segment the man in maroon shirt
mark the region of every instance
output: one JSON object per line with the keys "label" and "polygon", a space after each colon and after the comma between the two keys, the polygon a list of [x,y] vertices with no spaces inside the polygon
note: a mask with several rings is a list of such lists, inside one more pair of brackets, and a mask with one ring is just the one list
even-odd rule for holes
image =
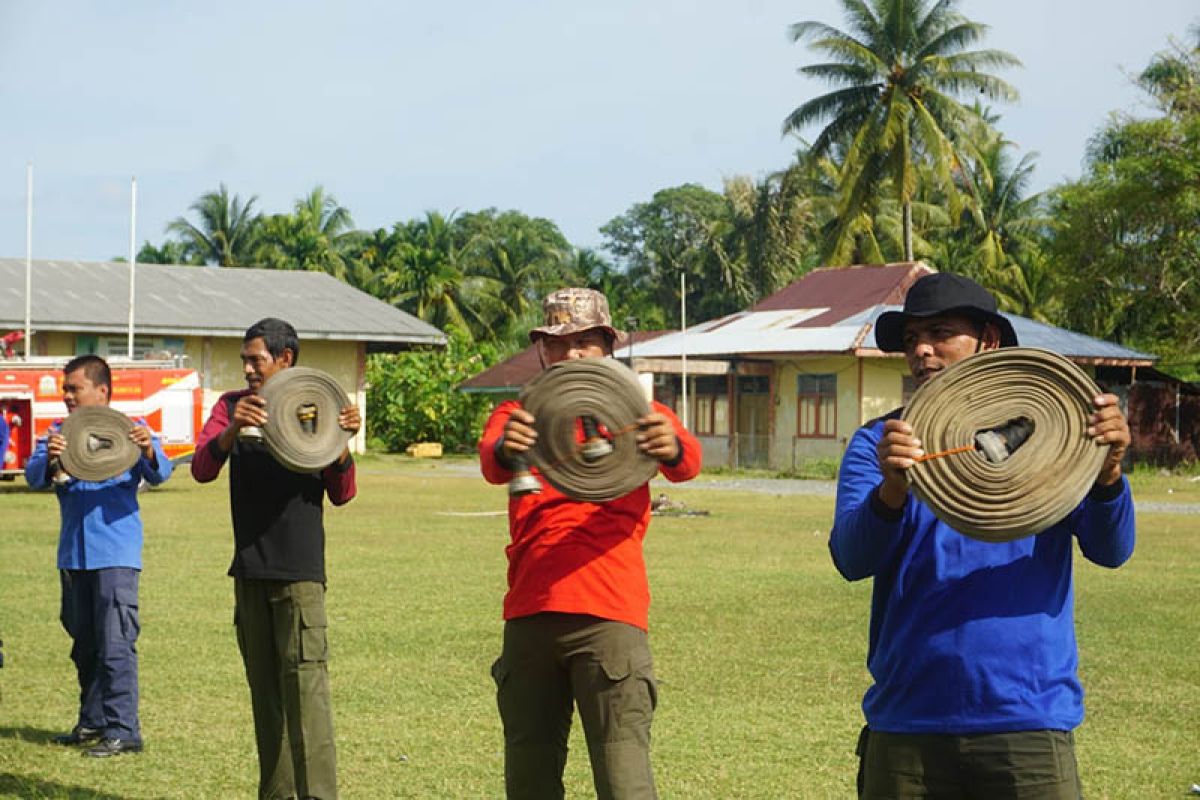
{"label": "man in maroon shirt", "polygon": [[[356,494],[354,462],[347,447],[331,465],[314,475],[291,472],[276,461],[261,441],[239,436],[241,429],[265,425],[270,410],[258,392],[270,376],[297,363],[300,345],[294,328],[282,319],[268,318],[255,323],[245,333],[241,356],[248,389],[224,394],[216,403],[199,437],[190,470],[198,482],[214,481],[227,459],[230,463],[230,498],[236,551],[228,574],[234,578],[236,632],[251,694],[260,770],[259,798],[336,798],[336,761],[327,668],[323,504],[325,494],[335,506],[348,502]],[[361,427],[359,410],[351,404],[340,410],[338,425],[353,434]]]}

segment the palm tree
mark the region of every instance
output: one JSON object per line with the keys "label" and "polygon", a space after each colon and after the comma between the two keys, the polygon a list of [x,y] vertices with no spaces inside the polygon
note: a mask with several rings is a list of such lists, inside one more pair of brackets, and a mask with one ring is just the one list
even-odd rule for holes
{"label": "palm tree", "polygon": [[830,57],[829,61],[801,67],[800,72],[840,87],[797,106],[783,121],[784,134],[828,121],[813,142],[814,155],[821,156],[844,147],[844,158],[839,181],[841,199],[835,249],[843,250],[857,227],[868,223],[870,202],[888,181],[901,210],[905,259],[912,260],[912,204],[917,191],[917,164],[921,161],[932,163],[934,176],[954,203],[953,175],[960,162],[954,140],[971,121],[974,113],[955,98],[970,90],[997,100],[1014,100],[1017,90],[984,69],[1020,65],[1015,56],[1000,50],[965,50],[983,37],[987,26],[968,20],[954,9],[957,0],[841,0],[851,32],[844,32],[817,21],[798,22],[789,28],[793,42],[809,38],[811,48]]}
{"label": "palm tree", "polygon": [[196,258],[190,254],[183,243],[167,238],[160,247],[156,247],[151,242],[146,241],[136,255],[137,263],[142,264],[148,263],[177,265],[186,264],[197,264]]}
{"label": "palm tree", "polygon": [[189,260],[196,259],[201,262],[227,267],[248,266],[256,249],[262,218],[252,210],[257,197],[253,196],[243,204],[237,194],[231,197],[226,186],[222,183],[217,191],[205,193],[189,207],[200,218],[197,225],[182,217],[178,217],[167,225],[166,232],[176,234],[181,240]]}
{"label": "palm tree", "polygon": [[963,170],[962,178],[971,199],[969,214],[975,248],[975,259],[981,279],[986,283],[1006,270],[1023,249],[1031,249],[1034,237],[1049,223],[1042,211],[1042,195],[1026,196],[1033,176],[1036,153],[1026,153],[1015,164],[1009,153],[1014,144],[997,136],[979,148],[978,157]]}
{"label": "palm tree", "polygon": [[387,301],[442,329],[453,326],[469,337],[478,338],[490,332],[477,310],[480,291],[479,280],[466,275],[461,263],[462,249],[456,241],[457,235],[453,225],[453,215],[447,217],[436,211],[427,211],[423,219],[396,224],[394,232],[400,241],[393,251],[393,257],[379,280]]}
{"label": "palm tree", "polygon": [[309,220],[312,226],[331,242],[336,244],[342,237],[353,231],[354,224],[349,210],[339,205],[335,197],[326,193],[322,185],[317,185],[305,196],[297,200],[294,205],[294,213]]}
{"label": "palm tree", "polygon": [[309,194],[295,201],[292,214],[274,215],[263,220],[255,261],[272,268],[322,271],[344,281],[348,276],[346,258],[352,245],[365,238],[364,234],[353,230],[353,222],[349,211],[339,205],[334,197],[325,193],[323,187],[318,185]]}

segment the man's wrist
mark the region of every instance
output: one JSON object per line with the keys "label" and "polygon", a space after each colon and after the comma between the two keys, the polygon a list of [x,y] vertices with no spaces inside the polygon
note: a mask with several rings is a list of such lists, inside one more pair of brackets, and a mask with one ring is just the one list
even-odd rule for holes
{"label": "man's wrist", "polygon": [[893,511],[898,511],[902,510],[907,500],[908,490],[907,485],[901,488],[884,480],[877,486],[875,494],[881,504]]}
{"label": "man's wrist", "polygon": [[514,466],[513,462],[506,451],[504,445],[505,442],[503,434],[497,441],[493,449],[494,456],[498,464],[505,469],[511,471]]}

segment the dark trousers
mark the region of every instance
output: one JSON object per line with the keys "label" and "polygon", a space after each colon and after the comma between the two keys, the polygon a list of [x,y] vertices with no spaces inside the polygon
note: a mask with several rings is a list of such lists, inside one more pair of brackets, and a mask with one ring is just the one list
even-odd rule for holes
{"label": "dark trousers", "polygon": [[859,742],[860,769],[858,779],[859,797],[868,800],[906,800],[910,798],[928,798],[932,800],[1077,800],[1082,797],[1074,750],[1073,735],[1067,731],[1039,730],[991,734],[949,735],[893,734],[864,730]]}
{"label": "dark trousers", "polygon": [[251,696],[260,771],[259,798],[278,800],[297,797],[330,800],[337,797],[335,744],[327,666],[328,651],[324,588],[322,583],[235,579],[235,627]]}
{"label": "dark trousers", "polygon": [[76,667],[80,693],[78,725],[99,730],[105,738],[142,741],[138,714],[138,666],[136,644],[140,631],[138,600],[139,571],[132,568],[107,568],[98,570],[59,570],[62,593],[60,621],[73,642],[71,655]]}
{"label": "dark trousers", "polygon": [[584,615],[545,613],[509,621],[505,624],[502,654],[492,667],[505,740],[505,785],[508,799],[543,800],[565,797],[562,776],[566,761],[573,703],[578,707],[589,752],[597,797],[601,800],[652,800],[656,795],[650,760],[650,730],[657,694],[647,634],[635,626]]}

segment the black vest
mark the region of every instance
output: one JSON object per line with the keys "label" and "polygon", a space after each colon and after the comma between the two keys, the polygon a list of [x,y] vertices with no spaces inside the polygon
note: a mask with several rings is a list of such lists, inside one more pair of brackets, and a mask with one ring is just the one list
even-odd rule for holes
{"label": "black vest", "polygon": [[[303,474],[290,471],[277,462],[262,443],[237,439],[230,455],[229,489],[235,541],[235,552],[228,575],[240,578],[325,582],[323,513],[324,483],[319,473]],[[230,397],[226,402],[230,420],[236,400]]]}

